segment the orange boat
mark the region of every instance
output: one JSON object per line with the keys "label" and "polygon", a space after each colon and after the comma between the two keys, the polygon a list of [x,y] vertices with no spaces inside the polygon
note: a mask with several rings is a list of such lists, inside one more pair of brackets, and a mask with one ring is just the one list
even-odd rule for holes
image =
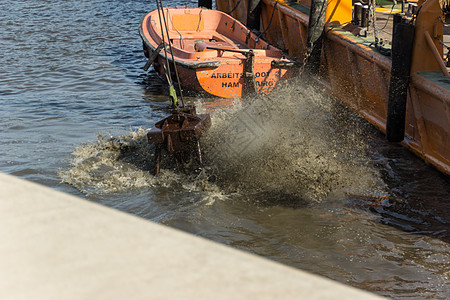
{"label": "orange boat", "polygon": [[[270,45],[248,29],[241,23],[223,12],[200,8],[165,8],[161,11],[156,10],[148,13],[140,23],[140,34],[143,41],[144,53],[149,60],[147,68],[152,64],[157,72],[164,78],[176,78],[174,70],[175,66],[182,87],[199,92],[206,92],[212,95],[225,98],[240,97],[248,93],[266,94],[274,88],[280,79],[290,77],[293,71],[294,61],[286,58],[282,51]],[[160,15],[165,16],[160,19]]]}

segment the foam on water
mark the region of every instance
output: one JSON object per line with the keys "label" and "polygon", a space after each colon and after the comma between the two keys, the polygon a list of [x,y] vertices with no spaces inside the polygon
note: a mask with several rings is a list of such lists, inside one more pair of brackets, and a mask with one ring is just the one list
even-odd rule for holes
{"label": "foam on water", "polygon": [[[339,106],[318,89],[299,80],[284,86],[267,96],[235,101],[232,107],[221,108],[214,110],[211,128],[202,139],[205,165],[201,172],[178,172],[170,157],[163,157],[161,174],[155,178],[152,174],[154,163],[154,148],[146,142],[146,130],[140,128],[122,136],[114,136],[99,134],[96,141],[82,145],[73,152],[71,167],[58,173],[63,182],[71,184],[84,193],[109,193],[131,188],[140,188],[152,186],[172,187],[205,192],[205,197],[210,197],[212,192],[219,196],[238,194],[261,203],[277,202],[295,206],[305,202],[342,198],[343,193],[373,194],[380,183],[369,164],[363,126],[359,119]],[[200,101],[197,110],[202,111]]]}
{"label": "foam on water", "polygon": [[154,146],[148,144],[146,135],[149,129],[137,128],[125,135],[113,136],[99,133],[95,141],[81,145],[73,151],[69,168],[60,170],[58,174],[62,182],[70,184],[86,195],[91,195],[120,192],[131,189],[154,187],[163,187],[177,190],[182,189],[188,191],[203,192],[202,198],[208,203],[224,196],[217,187],[204,179],[204,173],[187,174],[182,172],[177,172],[177,167],[168,155],[163,156],[161,173],[157,176],[153,176],[154,164]]}
{"label": "foam on water", "polygon": [[75,149],[72,155],[71,167],[60,171],[59,175],[63,182],[68,183],[72,185],[84,193],[88,194],[95,193],[108,193],[127,188],[136,188],[146,186],[153,183],[154,179],[146,169],[145,165],[138,167],[124,159],[122,152],[129,151],[133,152],[136,162],[140,161],[145,164],[147,159],[151,157],[149,146],[145,141],[145,130],[139,129],[124,136],[113,137],[99,133],[96,141],[81,145]]}

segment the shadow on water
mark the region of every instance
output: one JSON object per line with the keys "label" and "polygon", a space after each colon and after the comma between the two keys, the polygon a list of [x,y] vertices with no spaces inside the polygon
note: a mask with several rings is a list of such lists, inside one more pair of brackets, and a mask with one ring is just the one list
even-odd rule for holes
{"label": "shadow on water", "polygon": [[378,170],[383,181],[387,187],[388,194],[382,197],[367,199],[362,198],[358,199],[351,198],[351,204],[371,212],[378,216],[378,221],[384,224],[389,225],[407,232],[429,236],[450,243],[450,180],[449,176],[444,175],[425,163],[403,147],[386,142],[381,134],[374,130],[371,141],[373,166]]}

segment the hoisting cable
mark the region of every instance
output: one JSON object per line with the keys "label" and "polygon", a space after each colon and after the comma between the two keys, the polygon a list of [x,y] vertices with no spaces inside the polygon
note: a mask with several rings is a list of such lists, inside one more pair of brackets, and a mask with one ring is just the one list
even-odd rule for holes
{"label": "hoisting cable", "polygon": [[[175,90],[173,86],[170,74],[170,65],[168,59],[167,48],[165,40],[165,35],[164,33],[161,12],[162,11],[159,3],[158,0],[155,2],[157,3],[157,7],[159,19],[160,24],[162,41],[166,63],[164,67],[166,78],[168,82],[169,86],[169,95],[171,99],[171,103],[173,107],[177,105],[177,99]],[[170,39],[169,42],[170,44]]]}
{"label": "hoisting cable", "polygon": [[[163,28],[161,16],[161,12],[158,0],[157,1],[157,5],[158,13],[160,24],[162,40],[162,42],[164,50],[166,62],[166,66],[167,70],[165,70],[170,72],[170,67],[168,59],[167,50]],[[171,78],[168,77],[166,72],[166,77],[168,81],[169,85],[173,84],[172,83]]]}
{"label": "hoisting cable", "polygon": [[[161,0],[157,0],[158,13],[160,21],[161,31],[162,36],[165,43],[165,37],[167,37],[167,41],[171,53],[172,59],[174,65],[174,69],[176,76],[180,92],[180,95],[183,107],[184,107],[184,100],[182,94],[180,82],[177,70],[175,65],[176,63],[174,58],[173,51],[169,36],[168,29],[165,17],[163,5]],[[171,103],[174,108],[178,108],[178,101],[176,92],[171,78],[170,65],[168,58],[167,49],[165,45],[164,46],[166,61],[166,77],[169,83],[169,94],[171,98]],[[164,22],[165,32],[164,36],[163,22]]]}
{"label": "hoisting cable", "polygon": [[[166,20],[164,14],[163,6],[162,4],[162,0],[159,0],[162,11],[164,23],[166,31],[166,35],[169,43],[169,47],[172,58],[173,63],[174,65],[174,69],[177,81],[180,94],[181,102],[183,107],[185,106],[183,97],[182,92],[181,85],[178,73],[176,66],[176,62],[174,58],[172,46],[172,44],[170,41],[170,39],[167,25]],[[178,106],[178,102],[175,106],[176,107]],[[167,9],[167,14],[169,14],[168,11]]]}

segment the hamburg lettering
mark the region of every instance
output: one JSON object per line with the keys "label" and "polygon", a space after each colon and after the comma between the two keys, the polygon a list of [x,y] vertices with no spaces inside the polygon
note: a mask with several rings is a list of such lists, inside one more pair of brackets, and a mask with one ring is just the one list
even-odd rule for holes
{"label": "hamburg lettering", "polygon": [[239,87],[239,83],[237,82],[230,82],[226,83],[228,82],[223,82],[222,85],[223,88],[232,87]]}
{"label": "hamburg lettering", "polygon": [[272,81],[260,81],[262,82],[256,81],[256,86],[261,87],[266,87],[266,86],[270,87],[274,86],[274,82]]}

